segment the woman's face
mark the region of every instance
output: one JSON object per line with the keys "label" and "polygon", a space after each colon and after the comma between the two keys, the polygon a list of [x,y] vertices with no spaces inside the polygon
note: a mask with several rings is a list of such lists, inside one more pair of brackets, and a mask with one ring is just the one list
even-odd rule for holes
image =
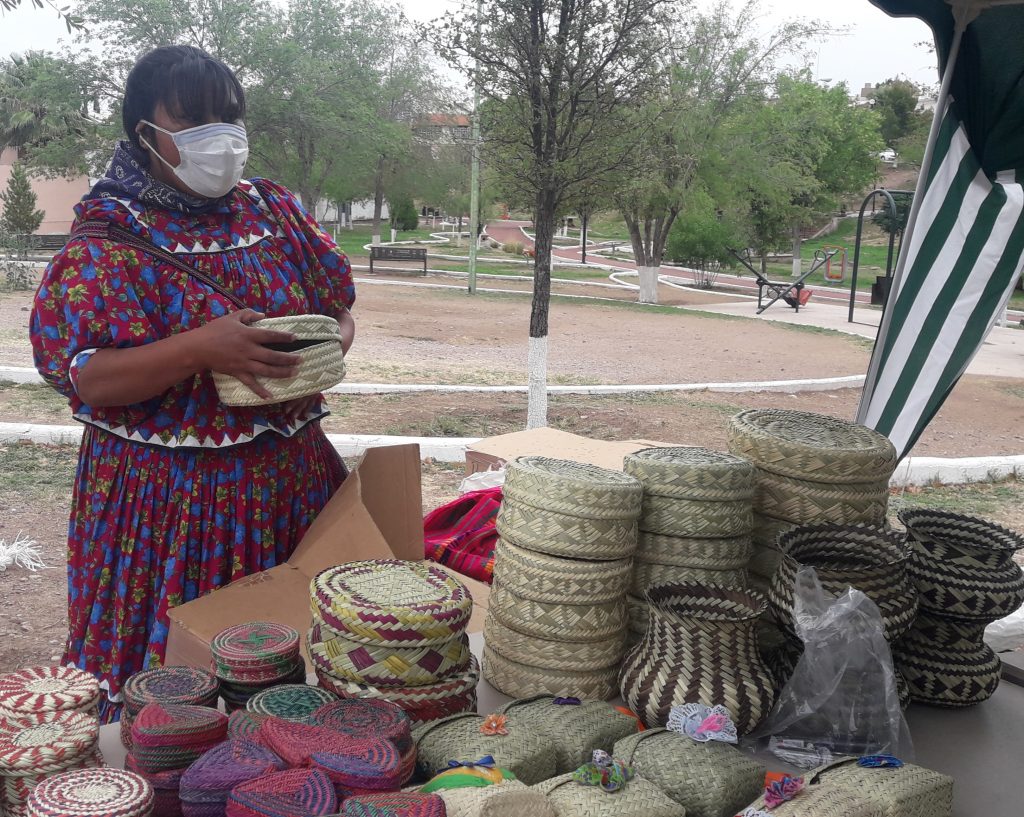
{"label": "woman's face", "polygon": [[[180,165],[180,154],[170,134],[149,127],[141,120],[135,130],[146,140],[142,143],[145,149],[147,143],[158,151],[167,164],[154,156],[151,160],[149,170],[152,176],[163,183],[193,197],[204,198],[186,186],[170,168]],[[217,116],[210,116],[200,121],[195,121],[177,118],[169,113],[163,103],[158,103],[153,113],[152,123],[172,133],[206,124],[216,123],[222,121]]]}

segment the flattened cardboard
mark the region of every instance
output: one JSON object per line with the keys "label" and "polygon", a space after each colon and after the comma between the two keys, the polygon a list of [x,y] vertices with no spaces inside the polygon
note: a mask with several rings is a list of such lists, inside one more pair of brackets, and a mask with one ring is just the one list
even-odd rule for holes
{"label": "flattened cardboard", "polygon": [[[240,580],[203,597],[171,610],[165,664],[207,667],[211,664],[210,640],[225,627],[256,620],[267,620],[287,625],[304,634],[310,625],[309,582],[322,569],[350,561],[397,558],[420,561],[424,554],[422,517],[421,466],[418,445],[405,445],[368,449],[360,463],[314,521],[287,563]],[[458,574],[453,574],[469,588],[474,600],[474,612],[469,625],[470,632],[482,631],[490,587]]]}
{"label": "flattened cardboard", "polygon": [[466,454],[466,474],[468,475],[504,465],[508,461],[521,456],[540,455],[591,464],[613,470],[622,470],[624,456],[645,448],[666,446],[666,443],[641,440],[619,441],[599,441],[551,428],[540,428],[482,439],[469,447]]}

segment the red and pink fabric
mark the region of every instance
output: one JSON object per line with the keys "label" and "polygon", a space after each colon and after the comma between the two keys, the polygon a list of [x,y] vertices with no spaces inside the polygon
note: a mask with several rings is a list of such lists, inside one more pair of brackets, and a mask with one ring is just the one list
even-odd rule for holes
{"label": "red and pink fabric", "polygon": [[489,584],[492,580],[495,548],[497,540],[496,520],[502,497],[501,486],[467,493],[456,500],[440,507],[430,513],[424,518],[425,556],[462,574]]}

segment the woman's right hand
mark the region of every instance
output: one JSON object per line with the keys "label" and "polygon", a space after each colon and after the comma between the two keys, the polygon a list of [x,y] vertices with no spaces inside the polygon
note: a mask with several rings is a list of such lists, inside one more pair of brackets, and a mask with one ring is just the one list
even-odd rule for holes
{"label": "woman's right hand", "polygon": [[299,355],[267,349],[265,344],[293,342],[297,337],[290,333],[253,327],[248,325],[263,318],[264,314],[251,309],[244,309],[216,319],[191,332],[203,370],[215,371],[235,377],[263,399],[269,399],[272,395],[258,383],[257,377],[278,378],[294,377],[301,359]]}

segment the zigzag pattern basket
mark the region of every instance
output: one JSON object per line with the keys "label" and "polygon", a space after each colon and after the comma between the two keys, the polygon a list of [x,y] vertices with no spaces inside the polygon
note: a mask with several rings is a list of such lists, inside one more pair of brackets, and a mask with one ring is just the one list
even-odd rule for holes
{"label": "zigzag pattern basket", "polygon": [[755,507],[770,512],[773,517],[796,524],[811,524],[822,523],[883,525],[886,516],[889,496],[888,479],[867,483],[841,484],[818,483],[774,474],[763,470],[759,476],[753,502]]}
{"label": "zigzag pattern basket", "polygon": [[645,449],[626,456],[624,460],[624,472],[636,478],[642,483],[647,494],[686,500],[717,501],[750,501],[754,491],[755,470],[751,463],[741,457],[700,447],[667,447]]}
{"label": "zigzag pattern basket", "polygon": [[508,659],[499,652],[495,645],[485,644],[483,665],[485,678],[492,686],[510,697],[519,698],[534,696],[539,693],[561,697],[577,697],[582,699],[605,700],[615,696],[617,690],[618,666],[595,669],[583,668],[564,670],[533,666]]}
{"label": "zigzag pattern basket", "polygon": [[626,610],[623,598],[598,604],[581,604],[575,605],[539,602],[521,597],[508,591],[497,581],[492,586],[488,612],[506,626],[525,635],[546,639],[576,642],[602,641],[620,635],[626,624]]}
{"label": "zigzag pattern basket", "polygon": [[494,615],[487,617],[484,630],[484,641],[509,660],[540,666],[553,670],[574,670],[582,667],[601,669],[619,664],[624,651],[623,634],[603,640],[586,642],[571,642],[539,638],[522,634],[504,624]]}
{"label": "zigzag pattern basket", "polygon": [[737,570],[746,568],[755,551],[749,535],[727,538],[691,538],[663,536],[642,531],[638,538],[637,560],[667,565],[714,570]]}
{"label": "zigzag pattern basket", "polygon": [[588,602],[599,603],[620,599],[629,585],[632,563],[630,559],[595,561],[558,557],[523,549],[499,538],[497,544],[493,578],[509,591],[521,597],[540,602],[580,604]]}
{"label": "zigzag pattern basket", "polygon": [[679,538],[727,538],[749,535],[753,526],[752,506],[749,500],[713,502],[700,500],[684,500],[645,494],[639,528],[644,532]]}
{"label": "zigzag pattern basket", "polygon": [[647,589],[657,585],[686,583],[719,585],[728,587],[743,588],[747,585],[746,571],[742,569],[734,570],[717,570],[666,565],[643,561],[638,561],[634,569],[630,590],[630,594],[636,597],[642,596]]}

